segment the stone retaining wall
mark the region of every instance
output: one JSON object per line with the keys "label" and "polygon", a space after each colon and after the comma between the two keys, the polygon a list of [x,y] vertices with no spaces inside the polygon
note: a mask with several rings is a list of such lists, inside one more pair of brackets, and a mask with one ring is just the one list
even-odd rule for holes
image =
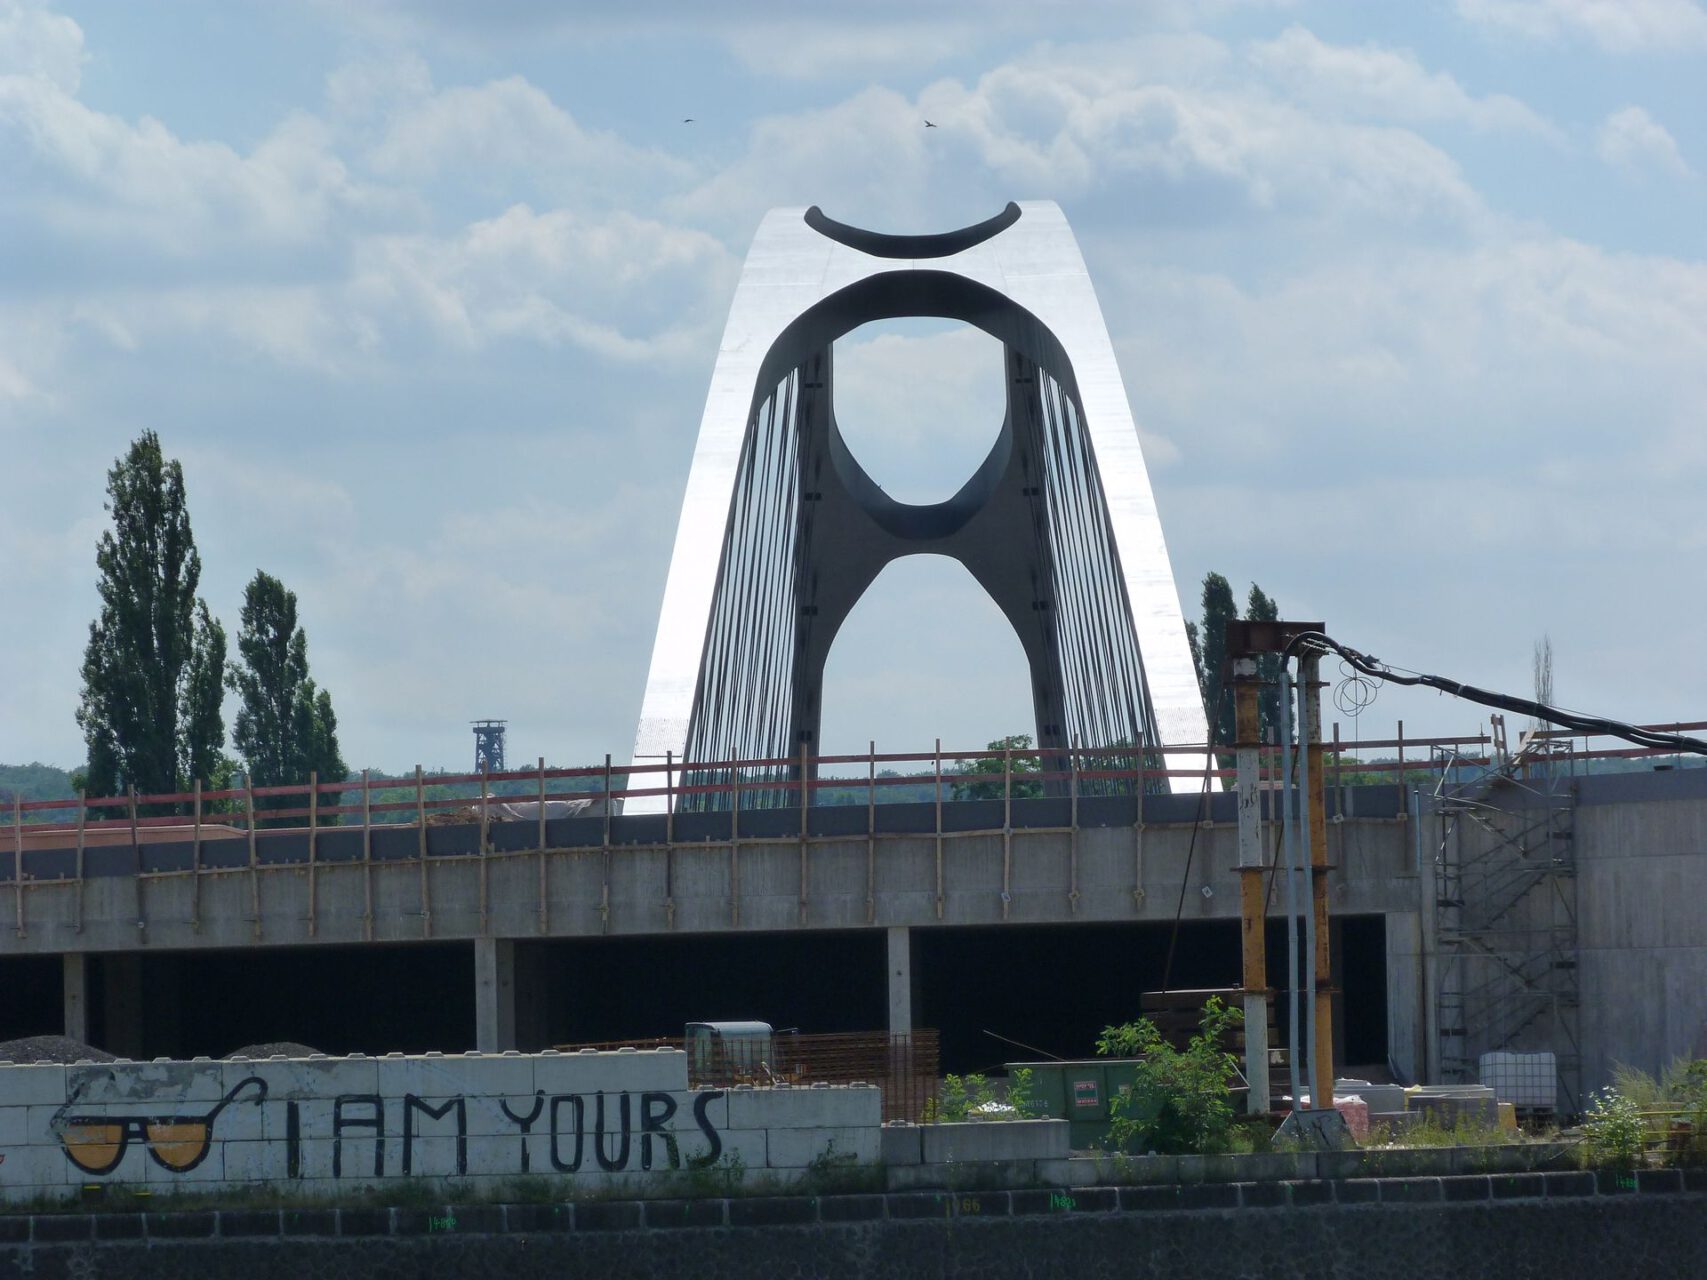
{"label": "stone retaining wall", "polygon": [[1428,1280],[1537,1274],[1615,1280],[1707,1274],[1707,1172],[1664,1170],[1629,1176],[1571,1173],[1089,1188],[1061,1191],[925,1193],[459,1206],[408,1209],[240,1210],[176,1213],[0,1215],[0,1280],[100,1275],[105,1280],[180,1275],[239,1280],[317,1277],[576,1277],[703,1275],[793,1275],[851,1277],[1040,1276],[1250,1276]]}

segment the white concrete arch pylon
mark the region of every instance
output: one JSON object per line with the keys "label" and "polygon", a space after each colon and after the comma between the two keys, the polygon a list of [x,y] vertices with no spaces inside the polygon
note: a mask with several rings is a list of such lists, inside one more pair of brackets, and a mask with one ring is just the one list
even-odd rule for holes
{"label": "white concrete arch pylon", "polygon": [[[718,597],[731,554],[737,508],[763,410],[771,411],[770,435],[802,450],[784,461],[802,475],[815,437],[825,458],[843,454],[829,394],[831,341],[860,324],[901,314],[960,318],[1002,338],[1011,353],[1010,420],[992,457],[955,500],[928,508],[863,497],[863,471],[838,459],[842,505],[869,535],[858,548],[815,548],[817,556],[842,555],[854,581],[902,553],[941,549],[970,563],[995,516],[970,529],[973,519],[1001,507],[1006,492],[1032,494],[1001,450],[1025,452],[1027,385],[1055,387],[1064,432],[1077,432],[1086,447],[1095,538],[1106,542],[1111,630],[1129,631],[1135,659],[1116,682],[1130,685],[1144,746],[1204,743],[1207,731],[1180,605],[1142,450],[1102,314],[1075,238],[1057,204],[1040,201],[1015,204],[987,223],[939,236],[889,237],[835,224],[815,209],[773,209],[761,222],[738,282],[711,381],[683,503],[634,748],[635,764],[653,763],[705,744],[704,721],[714,714],[706,671],[735,639],[717,633]],[[808,742],[817,724],[810,681],[813,654],[826,652],[844,608],[810,636],[808,624],[793,641],[794,669],[776,723]],[[1068,745],[1067,716],[1039,686],[1039,745]],[[1014,582],[1008,614],[1018,630],[1025,625],[1026,585]],[[1023,631],[1039,682],[1048,684],[1046,651]],[[629,801],[629,812],[662,811],[660,798]],[[820,611],[791,598],[791,617]],[[774,414],[779,403],[794,417],[778,427]],[[1071,735],[1081,746],[1116,745],[1090,741],[1082,730]],[[1057,561],[1067,554],[1065,542],[1042,556]],[[1199,782],[1175,779],[1175,790],[1195,789]],[[793,755],[797,742],[768,754]],[[1174,756],[1174,767],[1192,767],[1192,760]],[[831,521],[819,533],[851,527]]]}

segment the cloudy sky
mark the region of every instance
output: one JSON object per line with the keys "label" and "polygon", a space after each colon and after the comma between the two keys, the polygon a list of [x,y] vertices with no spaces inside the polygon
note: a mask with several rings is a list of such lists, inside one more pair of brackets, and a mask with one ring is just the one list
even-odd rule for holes
{"label": "cloudy sky", "polygon": [[[1707,10],[1693,0],[1443,0],[1439,3],[901,2],[570,5],[542,0],[0,1],[0,761],[81,762],[75,710],[107,467],[149,427],[183,463],[209,603],[235,633],[243,583],[263,567],[299,593],[314,674],[333,692],[351,764],[396,770],[469,761],[472,717],[508,718],[511,759],[582,763],[629,750],[701,402],[741,257],[767,207],[819,203],[833,217],[882,230],[939,231],[988,217],[1010,198],[1058,200],[1077,230],[1122,362],[1188,615],[1207,569],[1262,584],[1291,616],[1324,618],[1344,641],[1408,666],[1525,692],[1534,640],[1551,635],[1561,702],[1633,720],[1707,718],[1707,596],[1698,579],[1707,533]],[[958,567],[924,559],[892,567],[849,622],[828,673],[827,746],[967,744],[1030,727],[1020,648]],[[899,323],[859,330],[838,347],[839,411],[857,453],[898,497],[943,497],[971,472],[999,425],[998,354],[982,335],[942,324]],[[1474,731],[1476,708],[1389,688],[1362,720],[1362,734]]]}

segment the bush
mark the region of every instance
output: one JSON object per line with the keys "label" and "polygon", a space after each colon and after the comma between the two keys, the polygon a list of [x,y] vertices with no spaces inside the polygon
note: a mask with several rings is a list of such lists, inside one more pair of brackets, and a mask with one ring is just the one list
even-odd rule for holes
{"label": "bush", "polygon": [[1231,1142],[1235,1116],[1229,1089],[1238,1077],[1237,1059],[1225,1049],[1228,1033],[1242,1022],[1242,1013],[1213,996],[1205,1003],[1199,1030],[1183,1052],[1172,1048],[1149,1019],[1105,1028],[1096,1046],[1101,1055],[1140,1058],[1132,1090],[1111,1100],[1110,1142],[1116,1151],[1135,1153],[1148,1151],[1164,1154],[1225,1152]]}
{"label": "bush", "polygon": [[1641,1161],[1643,1145],[1643,1121],[1635,1102],[1611,1087],[1592,1098],[1582,1125],[1587,1141],[1588,1162],[1596,1167],[1624,1170],[1634,1169]]}
{"label": "bush", "polygon": [[1636,1068],[1620,1065],[1614,1072],[1614,1089],[1640,1112],[1651,1139],[1664,1147],[1668,1164],[1707,1164],[1707,1060],[1678,1059],[1662,1071],[1658,1079]]}

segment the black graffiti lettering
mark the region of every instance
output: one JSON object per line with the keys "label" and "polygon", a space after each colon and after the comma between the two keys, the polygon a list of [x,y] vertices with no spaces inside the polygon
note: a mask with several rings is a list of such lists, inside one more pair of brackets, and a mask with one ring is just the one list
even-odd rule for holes
{"label": "black graffiti lettering", "polygon": [[296,1179],[301,1178],[301,1129],[300,1104],[296,1101],[287,1101],[286,1123],[287,1178]]}
{"label": "black graffiti lettering", "polygon": [[507,1100],[500,1098],[500,1108],[505,1116],[519,1127],[521,1134],[520,1170],[524,1173],[530,1172],[530,1155],[527,1137],[533,1124],[541,1114],[545,1104],[544,1091],[536,1091],[532,1108],[525,1117],[517,1114],[511,1109]]}
{"label": "black graffiti lettering", "polygon": [[652,1169],[653,1135],[658,1135],[665,1149],[670,1169],[680,1168],[679,1148],[674,1135],[666,1130],[666,1126],[677,1110],[677,1104],[667,1092],[646,1092],[641,1097],[640,1128],[641,1136],[641,1169],[648,1171]]}
{"label": "black graffiti lettering", "polygon": [[449,1099],[436,1109],[415,1095],[406,1093],[404,1100],[402,1175],[407,1176],[412,1173],[412,1150],[415,1133],[414,1115],[419,1112],[434,1120],[442,1119],[454,1110],[456,1121],[456,1175],[465,1176],[467,1172],[467,1131],[465,1098],[459,1096]]}
{"label": "black graffiti lettering", "polygon": [[629,1160],[631,1143],[631,1116],[630,1095],[626,1093],[619,1094],[620,1142],[615,1156],[607,1159],[604,1139],[606,1134],[606,1095],[602,1091],[597,1094],[594,1153],[599,1166],[606,1171],[619,1171],[625,1169]]}
{"label": "black graffiti lettering", "polygon": [[[334,1100],[333,1117],[333,1178],[342,1177],[342,1145],[344,1132],[348,1129],[369,1130],[373,1133],[374,1153],[374,1177],[383,1177],[384,1137],[384,1101],[378,1094],[340,1096]],[[371,1115],[345,1117],[345,1107],[371,1107]]]}
{"label": "black graffiti lettering", "polygon": [[[550,1100],[549,1127],[550,1131],[549,1158],[554,1169],[559,1172],[574,1172],[580,1169],[583,1158],[584,1136],[584,1098],[578,1094],[554,1095]],[[566,1162],[559,1157],[558,1143],[562,1132],[559,1121],[559,1110],[566,1103],[572,1104],[574,1115],[574,1136],[575,1140],[573,1161]]]}
{"label": "black graffiti lettering", "polygon": [[708,1167],[718,1160],[723,1150],[721,1139],[706,1113],[711,1103],[724,1095],[724,1091],[701,1091],[696,1097],[693,1110],[695,1122],[710,1143],[706,1153],[689,1161],[690,1166],[696,1168]]}

